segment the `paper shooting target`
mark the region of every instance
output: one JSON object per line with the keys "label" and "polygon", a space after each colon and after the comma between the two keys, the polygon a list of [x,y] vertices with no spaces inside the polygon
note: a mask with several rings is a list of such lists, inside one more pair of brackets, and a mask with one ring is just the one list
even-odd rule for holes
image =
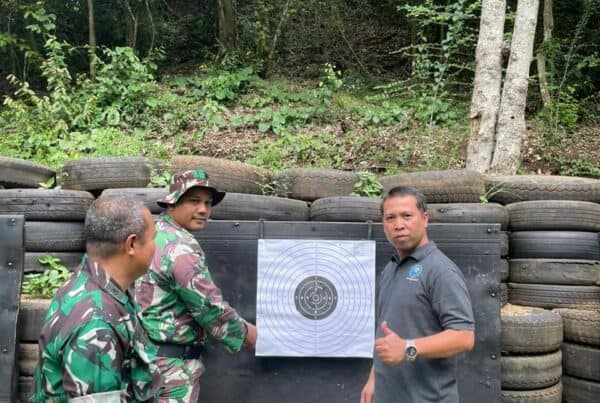
{"label": "paper shooting target", "polygon": [[262,240],[258,242],[257,326],[259,331],[255,355],[262,356],[366,357],[372,357],[374,332],[375,268],[375,241],[279,240]]}

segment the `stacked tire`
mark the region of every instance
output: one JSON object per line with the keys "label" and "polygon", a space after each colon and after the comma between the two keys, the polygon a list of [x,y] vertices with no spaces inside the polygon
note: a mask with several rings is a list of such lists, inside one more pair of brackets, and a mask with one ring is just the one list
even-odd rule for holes
{"label": "stacked tire", "polygon": [[501,311],[502,347],[501,365],[502,369],[502,402],[507,403],[534,402],[539,403],[561,403],[562,385],[561,381],[562,369],[562,352],[560,348],[563,338],[563,327],[560,315],[551,311],[532,307],[524,307],[507,304]]}
{"label": "stacked tire", "polygon": [[600,204],[582,201],[562,200],[540,200],[513,203],[507,206],[509,213],[511,232],[510,236],[509,299],[511,303],[551,309],[558,308],[595,309],[600,308],[600,288],[597,283],[600,270],[600,247],[598,239],[600,228]]}
{"label": "stacked tire", "polygon": [[562,345],[563,365],[563,402],[568,403],[588,403],[597,402],[600,396],[600,310],[581,310],[562,308],[555,310],[563,319],[565,341]]}
{"label": "stacked tire", "polygon": [[[554,309],[563,317],[565,343],[561,344],[563,376],[561,381],[564,401],[583,403],[597,401],[597,373],[600,369],[600,362],[581,361],[581,357],[597,346],[584,343],[573,335],[573,326],[580,331],[583,316],[587,325],[594,322],[588,315],[595,315],[600,307],[600,251],[598,241],[600,226],[600,181],[592,179],[544,176],[487,177],[488,193],[492,194],[491,199],[507,205],[510,225],[509,246],[509,300],[511,304],[521,305],[521,309]],[[549,401],[555,398],[553,393],[543,392],[533,399],[511,393],[509,401]],[[521,337],[531,339],[540,337],[529,334]],[[503,389],[508,380],[503,375]],[[589,373],[592,367],[596,367],[595,372]],[[581,372],[581,368],[588,368],[587,372]]]}

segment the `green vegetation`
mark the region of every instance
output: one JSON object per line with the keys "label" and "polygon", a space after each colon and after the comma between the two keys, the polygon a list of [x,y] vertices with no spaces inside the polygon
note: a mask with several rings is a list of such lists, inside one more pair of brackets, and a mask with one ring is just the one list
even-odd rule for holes
{"label": "green vegetation", "polygon": [[49,298],[53,297],[60,286],[70,277],[71,273],[66,267],[61,264],[59,259],[50,255],[46,255],[37,259],[41,264],[49,266],[43,273],[29,274],[24,277],[25,280],[22,285],[22,292],[31,296],[32,297]]}
{"label": "green vegetation", "polygon": [[350,194],[354,196],[358,196],[371,197],[378,198],[382,196],[383,188],[381,184],[377,179],[376,175],[370,172],[358,172],[359,180],[354,186],[354,191]]}
{"label": "green vegetation", "polygon": [[[218,16],[210,3],[180,0],[164,8],[157,2],[127,2],[128,10],[114,2],[96,3],[98,45],[93,55],[82,30],[73,29],[74,21],[87,21],[86,10],[72,2],[40,1],[30,2],[6,2],[0,9],[13,17],[10,30],[0,25],[0,53],[10,62],[0,67],[0,92],[6,95],[0,110],[0,154],[27,159],[58,167],[66,160],[90,156],[149,156],[165,160],[175,154],[198,154],[244,161],[277,171],[296,166],[337,168],[378,175],[420,170],[464,167],[469,130],[469,105],[480,0],[397,2],[368,2],[358,8],[350,1],[268,2],[257,0],[238,5],[239,47],[234,51],[226,51],[214,42]],[[546,54],[551,104],[542,107],[536,80],[532,76],[528,106],[530,129],[520,171],[600,177],[600,146],[588,146],[589,139],[599,138],[600,100],[598,93],[600,61],[597,45],[597,0],[583,0],[574,4],[555,1],[555,39],[537,45]],[[365,175],[356,194],[377,194],[377,190]],[[166,185],[167,177],[160,171],[153,174],[152,186]],[[266,184],[265,194],[277,194],[278,190]],[[347,35],[349,25],[360,34]]]}

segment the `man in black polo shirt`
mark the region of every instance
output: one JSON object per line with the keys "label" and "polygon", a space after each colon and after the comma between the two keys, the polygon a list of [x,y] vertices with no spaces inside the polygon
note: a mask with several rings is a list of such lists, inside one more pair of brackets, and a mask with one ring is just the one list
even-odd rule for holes
{"label": "man in black polo shirt", "polygon": [[397,251],[384,269],[379,279],[376,317],[377,327],[374,361],[368,380],[361,393],[361,403],[455,403],[459,401],[455,370],[455,355],[470,350],[474,347],[474,320],[469,296],[462,273],[452,261],[443,254],[427,236],[428,213],[424,195],[413,187],[397,187],[390,190],[383,200],[381,206],[384,231],[388,240]]}

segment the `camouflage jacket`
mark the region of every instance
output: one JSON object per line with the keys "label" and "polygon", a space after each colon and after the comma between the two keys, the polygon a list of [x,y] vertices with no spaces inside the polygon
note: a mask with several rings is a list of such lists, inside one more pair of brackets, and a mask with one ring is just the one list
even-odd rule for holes
{"label": "camouflage jacket", "polygon": [[176,344],[202,344],[209,335],[220,342],[229,352],[236,352],[241,349],[247,330],[244,320],[237,313],[222,297],[221,291],[214,283],[205,261],[205,255],[199,244],[192,234],[178,224],[164,212],[156,222],[156,250],[149,271],[136,283],[136,300],[142,310],[142,319],[150,337],[153,341]]}
{"label": "camouflage jacket", "polygon": [[157,348],[151,343],[136,314],[138,309],[129,292],[121,289],[96,262],[84,258],[80,267],[58,291],[47,312],[39,341],[40,358],[35,371],[35,390],[32,402],[67,402],[69,398],[103,392],[122,390],[122,400],[129,402],[153,401],[161,382],[160,372],[153,362]]}

